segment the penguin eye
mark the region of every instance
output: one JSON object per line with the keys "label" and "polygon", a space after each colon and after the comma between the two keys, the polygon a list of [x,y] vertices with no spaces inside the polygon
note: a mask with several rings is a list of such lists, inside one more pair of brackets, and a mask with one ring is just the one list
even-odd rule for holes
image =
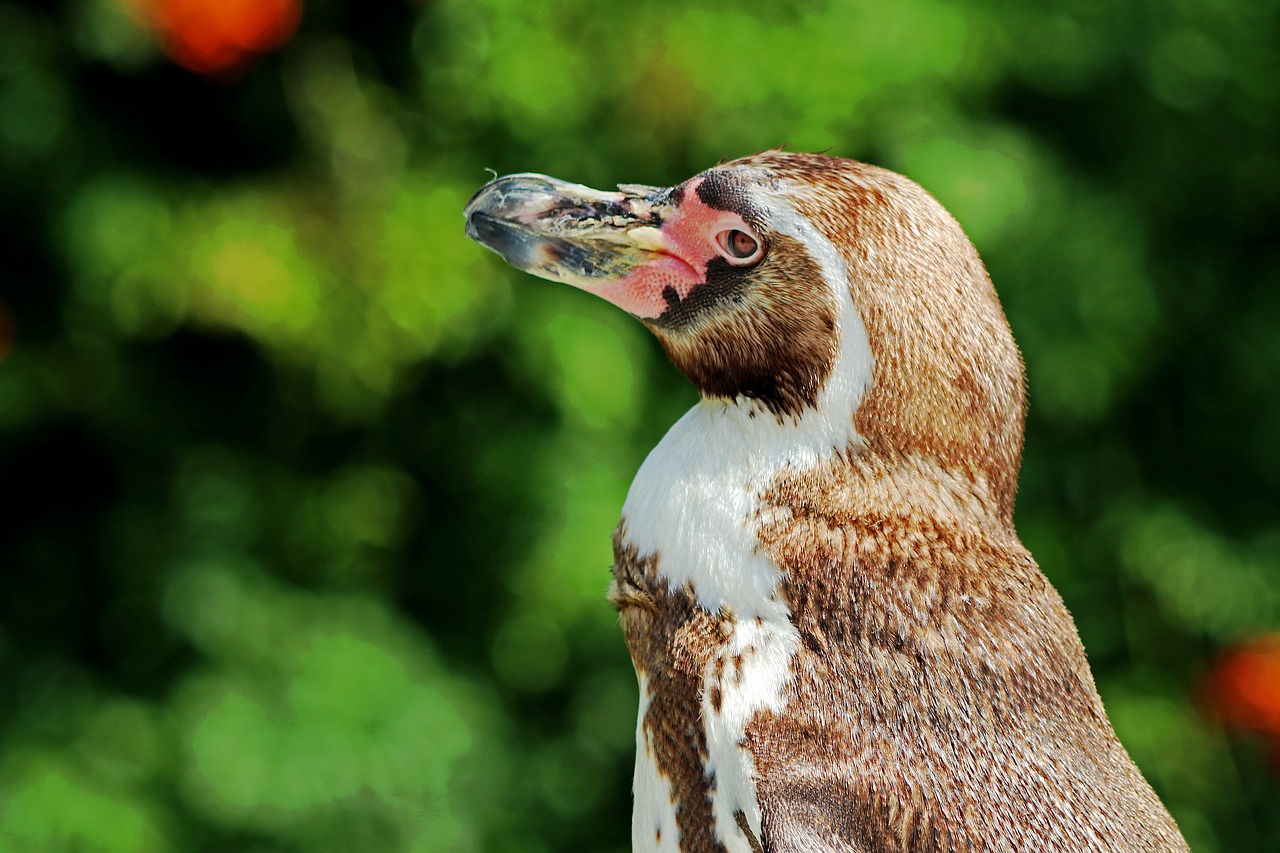
{"label": "penguin eye", "polygon": [[760,241],[749,233],[738,229],[730,229],[717,233],[716,238],[717,244],[721,251],[732,264],[739,265],[747,265],[758,261],[763,254]]}

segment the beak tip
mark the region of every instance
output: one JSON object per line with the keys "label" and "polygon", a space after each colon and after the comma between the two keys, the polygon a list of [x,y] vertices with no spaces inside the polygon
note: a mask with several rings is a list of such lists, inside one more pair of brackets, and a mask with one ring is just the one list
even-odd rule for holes
{"label": "beak tip", "polygon": [[474,211],[468,210],[464,212],[465,218],[465,233],[468,238],[474,241],[482,243],[480,220],[484,215]]}
{"label": "beak tip", "polygon": [[473,210],[468,209],[465,231],[467,237],[484,247],[498,254],[515,266],[520,267],[519,259],[521,254],[519,250],[528,242],[527,237],[510,224],[479,209]]}

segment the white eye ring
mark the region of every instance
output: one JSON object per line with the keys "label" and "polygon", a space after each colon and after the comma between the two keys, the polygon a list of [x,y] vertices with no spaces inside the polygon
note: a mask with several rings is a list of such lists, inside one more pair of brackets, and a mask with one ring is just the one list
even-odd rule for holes
{"label": "white eye ring", "polygon": [[763,255],[763,246],[760,240],[751,234],[741,229],[727,229],[717,234],[715,240],[718,247],[726,259],[732,264],[742,266],[750,265],[758,261]]}

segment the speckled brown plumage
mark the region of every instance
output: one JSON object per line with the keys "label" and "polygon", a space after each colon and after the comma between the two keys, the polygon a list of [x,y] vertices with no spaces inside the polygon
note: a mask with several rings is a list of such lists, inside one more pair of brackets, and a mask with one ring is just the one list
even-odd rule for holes
{"label": "speckled brown plumage", "polygon": [[642,723],[655,762],[671,783],[682,850],[692,853],[724,853],[724,846],[716,839],[709,797],[712,781],[706,775],[707,749],[700,708],[703,671],[717,649],[725,642],[726,621],[698,607],[687,590],[673,592],[656,574],[656,556],[642,557],[625,542],[625,520],[615,535],[614,579],[608,596],[619,611],[626,641],[636,669],[648,678],[651,701]]}
{"label": "speckled brown plumage", "polygon": [[[1110,730],[1069,613],[1012,531],[999,517],[998,503],[977,471],[946,471],[919,455],[886,457],[864,451],[780,480],[765,500],[761,541],[786,572],[784,588],[803,639],[785,718],[762,714],[749,729],[749,742],[757,763],[766,850],[827,850],[835,838],[867,851],[1027,850],[1184,850],[1172,821]],[[779,836],[792,846],[769,846]]]}
{"label": "speckled brown plumage", "polygon": [[916,184],[892,172],[865,164],[819,155],[767,152],[735,162],[767,168],[777,180],[803,182],[806,191],[792,195],[792,203],[844,254],[854,303],[863,319],[875,358],[875,378],[854,416],[858,433],[880,452],[918,452],[937,459],[943,466],[966,465],[982,470],[1005,520],[1011,520],[1022,443],[1025,400],[1022,363],[994,289],[974,247],[948,212]]}

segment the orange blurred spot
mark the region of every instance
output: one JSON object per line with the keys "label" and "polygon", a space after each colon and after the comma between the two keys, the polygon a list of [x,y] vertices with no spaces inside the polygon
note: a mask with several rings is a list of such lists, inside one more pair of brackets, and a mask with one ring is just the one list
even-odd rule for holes
{"label": "orange blurred spot", "polygon": [[1210,675],[1208,687],[1210,705],[1216,716],[1228,727],[1268,734],[1274,742],[1280,743],[1280,635],[1265,635],[1225,653],[1216,663]]}
{"label": "orange blurred spot", "polygon": [[126,0],[160,36],[163,49],[170,58],[187,69],[202,75],[220,77],[243,70],[258,56],[282,45],[294,34],[301,17],[301,0]]}

